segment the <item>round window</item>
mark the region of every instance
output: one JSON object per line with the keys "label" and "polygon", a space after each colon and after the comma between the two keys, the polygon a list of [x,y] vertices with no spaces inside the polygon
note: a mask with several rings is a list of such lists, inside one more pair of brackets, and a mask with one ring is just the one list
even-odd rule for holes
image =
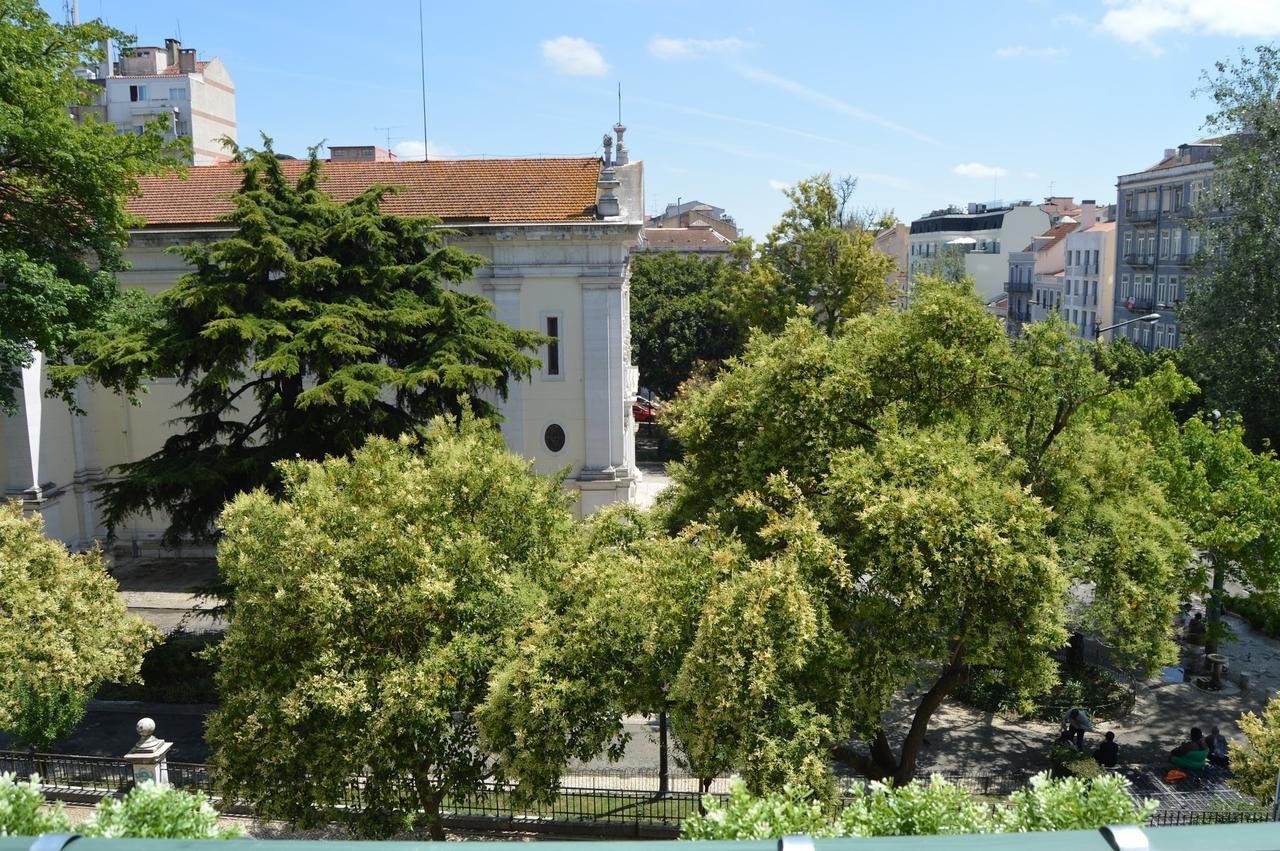
{"label": "round window", "polygon": [[562,427],[556,423],[548,426],[544,433],[544,440],[545,444],[550,451],[559,453],[564,447],[566,442],[566,436]]}

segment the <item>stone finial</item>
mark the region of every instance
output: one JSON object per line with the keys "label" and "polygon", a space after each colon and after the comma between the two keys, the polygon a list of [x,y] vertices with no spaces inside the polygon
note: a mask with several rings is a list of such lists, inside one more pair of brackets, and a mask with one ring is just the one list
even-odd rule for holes
{"label": "stone finial", "polygon": [[608,133],[604,134],[602,142],[604,150],[603,164],[605,168],[609,168],[612,163],[612,156],[613,138]]}
{"label": "stone finial", "polygon": [[628,163],[629,159],[623,140],[626,127],[620,122],[613,127],[617,137],[617,145],[615,161],[616,165],[624,165]]}
{"label": "stone finial", "polygon": [[135,782],[140,783],[150,781],[168,783],[167,754],[174,744],[154,736],[156,725],[151,718],[142,718],[137,723],[135,728],[140,738],[130,751],[122,758],[133,766]]}
{"label": "stone finial", "polygon": [[136,730],[140,737],[140,740],[147,740],[153,737],[156,727],[154,720],[149,718],[144,717],[137,722],[136,726]]}

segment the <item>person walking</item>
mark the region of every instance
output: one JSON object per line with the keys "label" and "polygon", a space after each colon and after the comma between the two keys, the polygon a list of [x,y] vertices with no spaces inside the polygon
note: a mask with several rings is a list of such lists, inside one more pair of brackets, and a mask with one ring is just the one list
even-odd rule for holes
{"label": "person walking", "polygon": [[1061,741],[1074,742],[1076,749],[1083,752],[1085,732],[1092,732],[1093,728],[1086,712],[1082,708],[1072,707],[1063,718],[1062,723]]}

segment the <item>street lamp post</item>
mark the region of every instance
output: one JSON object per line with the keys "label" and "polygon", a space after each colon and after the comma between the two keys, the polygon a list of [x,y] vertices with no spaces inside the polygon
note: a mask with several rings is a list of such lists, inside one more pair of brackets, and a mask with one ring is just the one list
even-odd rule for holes
{"label": "street lamp post", "polygon": [[1151,313],[1145,315],[1103,327],[1094,326],[1094,336],[1097,340],[1101,333],[1138,322],[1153,323],[1159,320],[1161,317],[1159,313]]}

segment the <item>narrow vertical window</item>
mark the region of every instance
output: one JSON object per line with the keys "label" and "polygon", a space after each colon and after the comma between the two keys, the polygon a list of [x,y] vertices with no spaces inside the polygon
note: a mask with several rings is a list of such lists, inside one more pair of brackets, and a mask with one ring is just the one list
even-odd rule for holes
{"label": "narrow vertical window", "polygon": [[547,345],[547,355],[546,374],[550,376],[560,376],[560,360],[559,337],[560,332],[558,316],[547,316],[546,321],[546,336],[551,338]]}

